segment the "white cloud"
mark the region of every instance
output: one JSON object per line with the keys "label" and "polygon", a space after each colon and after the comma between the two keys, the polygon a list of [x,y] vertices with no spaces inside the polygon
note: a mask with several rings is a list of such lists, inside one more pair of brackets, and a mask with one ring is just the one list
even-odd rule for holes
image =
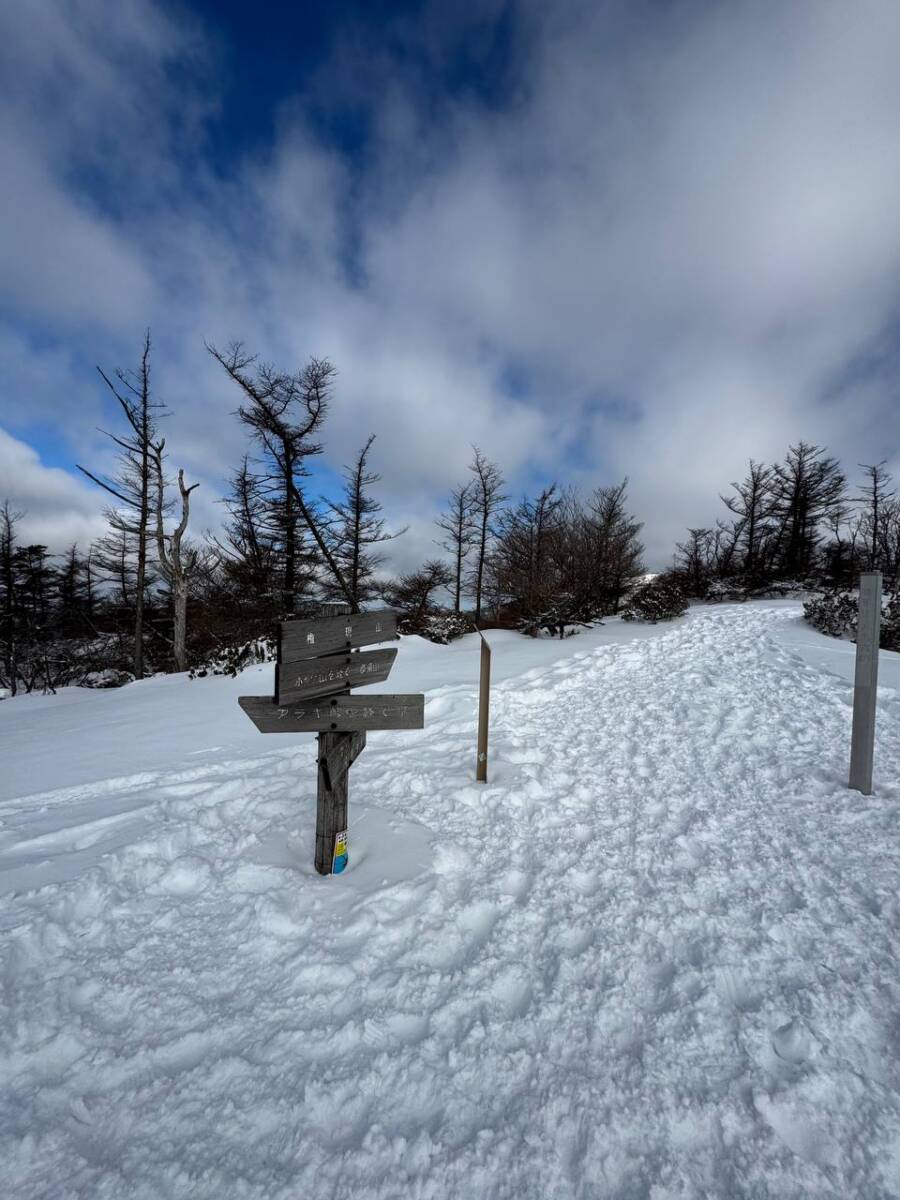
{"label": "white cloud", "polygon": [[[847,373],[846,365],[889,330],[900,300],[900,147],[895,136],[900,119],[900,7],[889,1],[671,5],[519,5],[508,102],[486,106],[470,95],[432,102],[415,71],[348,38],[316,83],[372,107],[374,135],[364,163],[347,160],[318,142],[302,97],[284,104],[273,146],[259,147],[215,175],[204,166],[201,128],[211,92],[172,84],[167,63],[211,63],[196,31],[139,0],[116,6],[38,2],[34,37],[11,57],[14,84],[5,111],[29,139],[8,202],[22,215],[2,238],[7,307],[22,321],[38,313],[59,340],[80,321],[80,355],[57,354],[49,370],[63,395],[85,391],[85,361],[129,365],[145,324],[153,326],[158,393],[175,409],[166,429],[173,455],[202,484],[199,523],[213,522],[222,478],[244,448],[234,394],[201,345],[237,336],[286,367],[314,353],[330,356],[341,370],[327,437],[329,463],[339,469],[370,431],[378,435],[375,454],[391,516],[415,515],[407,546],[424,553],[436,498],[464,474],[473,441],[502,462],[514,488],[528,477],[577,475],[588,487],[628,474],[654,566],[664,561],[685,525],[713,519],[719,492],[751,456],[772,458],[798,437],[828,443],[848,467],[898,452],[892,377]],[[436,76],[443,44],[458,38],[465,14],[447,27],[438,4],[419,30],[401,27],[408,58],[421,50]],[[81,158],[96,170],[98,145],[108,157],[100,173],[112,202],[101,207],[74,183]],[[72,96],[62,142],[45,107],[60,62]],[[60,403],[59,429],[84,441],[84,411]],[[0,383],[0,415],[22,401]],[[173,115],[184,100],[187,132],[177,133]],[[628,420],[597,397],[623,401]],[[105,446],[94,440],[86,446],[102,462]],[[828,402],[843,371],[842,397]]]}
{"label": "white cloud", "polygon": [[41,319],[82,327],[86,324],[125,328],[139,321],[152,303],[152,280],[136,249],[130,246],[125,236],[72,197],[52,177],[30,148],[9,132],[0,133],[0,148],[8,178],[15,180],[15,186],[0,188],[0,222],[5,234],[0,240],[0,296],[20,317]]}
{"label": "white cloud", "polygon": [[18,542],[46,544],[52,552],[60,552],[77,541],[83,548],[104,532],[104,522],[100,516],[96,493],[65,470],[44,465],[33,448],[0,428],[0,503],[9,499],[11,509],[22,514],[18,530]]}

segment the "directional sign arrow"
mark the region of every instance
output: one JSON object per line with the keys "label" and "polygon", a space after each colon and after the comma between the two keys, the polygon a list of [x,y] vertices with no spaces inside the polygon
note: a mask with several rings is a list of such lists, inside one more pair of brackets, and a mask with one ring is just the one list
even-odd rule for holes
{"label": "directional sign arrow", "polygon": [[314,659],[306,659],[299,662],[278,664],[276,675],[276,702],[281,705],[288,705],[344,691],[348,687],[384,682],[390,673],[398,650],[392,649],[330,655]]}
{"label": "directional sign arrow", "polygon": [[397,613],[386,609],[360,614],[320,618],[287,620],[281,623],[279,643],[279,663],[289,663],[397,639]]}
{"label": "directional sign arrow", "polygon": [[263,733],[329,732],[348,732],[360,730],[419,729],[424,727],[424,694],[390,695],[357,695],[341,694],[331,697],[288,706],[275,704],[270,696],[258,697],[239,697],[239,705]]}

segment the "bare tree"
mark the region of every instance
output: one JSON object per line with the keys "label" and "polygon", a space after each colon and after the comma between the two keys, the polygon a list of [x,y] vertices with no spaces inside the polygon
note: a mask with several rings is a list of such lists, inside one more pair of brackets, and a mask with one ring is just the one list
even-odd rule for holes
{"label": "bare tree", "polygon": [[66,554],[62,565],[57,571],[57,609],[55,621],[59,634],[65,639],[96,632],[93,625],[93,616],[96,600],[93,577],[92,548],[84,558],[79,553],[77,544],[72,544]]}
{"label": "bare tree", "polygon": [[176,672],[187,670],[186,646],[188,579],[197,558],[196,551],[184,545],[183,539],[189,522],[190,495],[200,484],[185,486],[183,469],[179,469],[177,480],[181,504],[180,520],[169,534],[164,529],[164,515],[166,508],[165,485],[163,466],[165,442],[163,438],[153,446],[153,460],[155,491],[154,503],[156,543],[160,571],[170,590],[173,608],[173,658]]}
{"label": "bare tree", "polygon": [[136,572],[133,540],[126,531],[111,529],[92,547],[93,561],[102,579],[113,586],[112,595],[120,609],[132,614]]}
{"label": "bare tree", "polygon": [[255,600],[274,598],[277,553],[276,534],[267,521],[261,480],[250,468],[246,454],[240,467],[229,480],[230,494],[223,500],[229,515],[221,537],[212,539],[226,566],[227,575],[233,577],[238,590],[250,592]]}
{"label": "bare tree", "polygon": [[525,497],[514,507],[510,507],[500,514],[496,523],[494,546],[488,555],[486,575],[488,590],[497,604],[509,606],[528,628],[534,628],[556,595],[567,588],[559,571],[551,568],[550,560],[554,549],[554,534],[564,528],[557,518],[561,503],[554,484],[542,490],[535,500]]}
{"label": "bare tree", "polygon": [[439,560],[428,560],[418,570],[403,575],[397,580],[383,589],[383,593],[387,602],[394,608],[400,611],[410,630],[415,631],[421,624],[430,609],[435,591],[450,584],[453,577],[447,564]]}
{"label": "bare tree", "polygon": [[486,590],[508,619],[515,619],[521,628],[532,633],[542,629],[564,636],[573,625],[588,624],[617,609],[623,593],[643,571],[639,523],[626,510],[627,479],[620,484],[596,489],[586,501],[572,488],[559,493],[555,485],[544,488],[535,499],[527,498],[498,515],[493,543],[487,559]]}
{"label": "bare tree", "polygon": [[900,500],[892,498],[881,505],[879,511],[879,552],[885,579],[885,591],[893,596],[897,596],[897,588],[900,581]]}
{"label": "bare tree", "polygon": [[765,532],[766,524],[773,510],[772,486],[773,469],[750,458],[747,476],[743,481],[730,484],[736,494],[730,497],[721,496],[723,503],[738,519],[735,525],[735,541],[744,545],[743,569],[748,576],[752,576],[759,566],[759,547]]}
{"label": "bare tree", "polygon": [[376,435],[370,435],[352,465],[344,467],[344,494],[342,500],[327,502],[328,515],[323,529],[333,558],[340,566],[343,583],[333,580],[325,590],[328,597],[343,597],[351,606],[352,613],[359,612],[362,604],[377,593],[373,575],[384,558],[371,548],[396,537],[406,530],[390,533],[386,531],[384,520],[378,516],[383,506],[369,494],[371,486],[380,481],[381,476],[368,469],[368,457]]}
{"label": "bare tree", "polygon": [[886,505],[895,495],[894,490],[889,490],[893,475],[886,470],[886,459],[876,464],[860,464],[865,473],[867,482],[861,486],[861,495],[855,498],[855,502],[862,506],[868,545],[868,570],[876,570],[879,565],[879,535],[881,527],[881,517]]}
{"label": "bare tree", "polygon": [[118,501],[120,507],[109,509],[107,515],[112,529],[121,534],[132,543],[136,557],[135,582],[133,597],[133,669],[135,678],[142,679],[144,671],[144,613],[147,583],[147,558],[151,509],[151,488],[153,443],[156,435],[155,414],[164,407],[151,399],[150,370],[151,341],[148,329],[145,335],[140,365],[137,371],[116,370],[116,383],[98,367],[99,373],[118,403],[126,419],[127,429],[124,437],[103,431],[119,448],[120,470],[114,478],[100,477],[79,464],[79,470]]}
{"label": "bare tree", "polygon": [[455,487],[450,494],[448,510],[437,519],[436,523],[446,536],[437,543],[453,555],[454,569],[451,581],[454,588],[454,612],[460,612],[464,562],[474,542],[475,529],[473,521],[472,502],[473,486],[471,480],[468,484]]}
{"label": "bare tree", "polygon": [[475,600],[475,624],[480,627],[481,619],[485,566],[490,541],[493,531],[492,522],[507,497],[503,492],[504,480],[498,465],[489,461],[477,447],[473,447],[474,457],[469,469],[473,473],[472,488],[472,511],[475,524],[475,539],[476,561],[471,574],[470,587]]}
{"label": "bare tree", "polygon": [[844,505],[846,480],[837,460],[825,454],[823,448],[801,441],[790,448],[783,462],[773,467],[773,498],[772,511],[779,524],[773,543],[774,561],[780,573],[789,577],[804,576],[813,566],[820,538],[819,526],[826,523],[830,515]]}
{"label": "bare tree", "polygon": [[713,529],[706,527],[688,528],[689,539],[676,545],[676,572],[684,579],[687,586],[688,594],[698,597],[706,596],[710,579],[715,572],[715,535]]}
{"label": "bare tree", "polygon": [[314,439],[325,421],[335,369],[327,360],[313,358],[295,374],[277,371],[272,365],[260,363],[236,341],[224,353],[211,346],[206,347],[244,394],[245,401],[237,411],[266,456],[268,481],[274,493],[270,506],[271,519],[279,528],[283,557],[283,611],[294,613],[300,580],[301,526],[309,532],[339,595],[350,604],[352,592],[329,544],[324,520],[305,494],[300,482],[310,474],[305,462],[322,451],[321,444]]}
{"label": "bare tree", "polygon": [[617,612],[625,591],[644,571],[642,558],[644,549],[639,537],[643,524],[631,516],[626,509],[626,498],[628,483],[627,476],[620,484],[597,488],[590,499],[588,514],[588,561],[591,567],[589,591],[595,601],[599,602],[604,612]]}
{"label": "bare tree", "polygon": [[16,527],[24,513],[12,511],[8,498],[0,511],[0,593],[2,597],[2,625],[0,631],[3,659],[3,681],[13,697],[17,694],[18,672],[16,613],[16,593],[14,565],[17,546]]}

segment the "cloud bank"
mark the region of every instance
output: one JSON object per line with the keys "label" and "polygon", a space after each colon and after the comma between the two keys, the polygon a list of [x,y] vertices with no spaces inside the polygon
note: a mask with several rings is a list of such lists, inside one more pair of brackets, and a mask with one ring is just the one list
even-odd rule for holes
{"label": "cloud bank", "polygon": [[[200,481],[198,525],[218,523],[222,479],[244,450],[232,393],[202,347],[237,336],[280,365],[298,364],[313,353],[330,357],[341,371],[327,439],[327,462],[338,470],[371,430],[386,508],[410,533],[392,546],[401,567],[433,549],[431,519],[445,491],[464,474],[473,441],[503,464],[514,491],[557,478],[591,487],[629,475],[633,507],[645,520],[649,564],[662,565],[684,526],[710,520],[718,492],[751,456],[770,459],[799,437],[824,443],[847,464],[899,457],[896,377],[900,271],[900,71],[900,8],[890,0],[843,3],[531,4],[426,7],[378,32],[357,20],[336,27],[328,57],[286,82],[271,134],[222,154],[222,98],[240,82],[233,51],[221,32],[188,11],[136,1],[33,0],[25,11],[0,13],[0,72],[9,83],[0,106],[0,145],[13,182],[0,199],[0,347],[8,364],[0,390],[0,423],[16,445],[53,436],[62,463],[67,449],[103,465],[107,449],[94,429],[108,417],[92,364],[130,365],[146,324],[153,329],[157,390],[173,409],[165,433],[179,464]],[[28,490],[7,455],[1,492],[31,510],[41,475],[71,521],[87,513],[83,486],[53,491],[56,471],[28,458]],[[350,147],[336,134],[361,113],[365,135]],[[463,45],[469,74],[452,82]]]}

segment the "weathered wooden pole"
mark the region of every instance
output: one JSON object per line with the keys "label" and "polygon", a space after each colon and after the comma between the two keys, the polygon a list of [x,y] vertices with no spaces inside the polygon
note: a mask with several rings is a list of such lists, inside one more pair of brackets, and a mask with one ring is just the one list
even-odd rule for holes
{"label": "weathered wooden pole", "polygon": [[488,740],[489,726],[490,685],[491,649],[483,634],[480,632],[481,644],[478,731],[476,769],[476,781],[487,782]]}
{"label": "weathered wooden pole", "polygon": [[[341,744],[345,740],[348,744],[353,734],[334,732],[319,732],[317,739],[318,763],[317,790],[317,810],[314,869],[324,876],[333,873],[336,864],[341,871],[346,864],[346,853],[342,856],[345,861],[335,864],[335,842],[338,834],[344,834],[345,840],[348,829],[348,806],[349,768],[333,777],[328,768],[328,758],[344,748]],[[320,617],[341,616],[351,614],[350,604],[331,603],[321,606]],[[346,694],[351,690],[348,684],[339,690]],[[348,639],[346,648],[349,656],[351,645]]]}
{"label": "weathered wooden pole", "polygon": [[860,581],[851,753],[849,787],[871,796],[872,786],[881,613],[881,595],[882,581],[881,572],[862,573]]}
{"label": "weathered wooden pole", "polygon": [[318,873],[325,875],[332,873],[336,835],[347,831],[348,770],[335,779],[331,779],[327,767],[328,753],[336,750],[341,739],[349,739],[354,735],[343,733],[319,733],[318,738],[318,756],[317,812],[315,848],[315,867]]}
{"label": "weathered wooden pole", "polygon": [[424,694],[351,694],[351,687],[381,682],[388,678],[397,653],[396,649],[365,651],[361,648],[397,639],[397,613],[389,609],[352,614],[348,605],[328,605],[316,618],[291,618],[280,622],[274,696],[238,696],[238,704],[262,733],[292,734],[310,732],[318,733],[318,765],[315,867],[323,875],[340,872],[347,865],[348,771],[366,744],[366,730],[415,729],[424,728]]}

